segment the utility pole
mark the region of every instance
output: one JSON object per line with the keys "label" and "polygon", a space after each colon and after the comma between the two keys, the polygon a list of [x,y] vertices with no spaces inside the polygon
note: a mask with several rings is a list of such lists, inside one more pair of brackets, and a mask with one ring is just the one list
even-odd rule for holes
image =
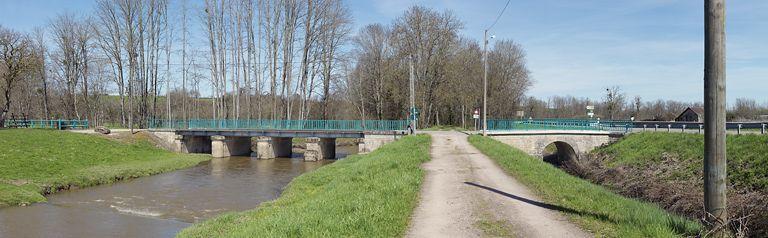
{"label": "utility pole", "polygon": [[487,137],[487,83],[488,65],[487,61],[488,61],[487,53],[488,37],[488,28],[484,32],[484,38],[483,43],[484,41],[483,52],[483,65],[484,69],[483,82],[483,123],[483,128],[482,135]]}
{"label": "utility pole", "polygon": [[[482,120],[483,128],[482,135],[487,137],[487,83],[488,65],[487,60],[488,62],[488,55],[487,51],[488,45],[488,32],[499,20],[509,5],[512,0],[508,0],[504,7],[494,21],[489,27],[484,30],[483,49],[483,65],[484,69],[483,82],[483,116]],[[491,36],[492,39],[496,36]]]}
{"label": "utility pole", "polygon": [[409,75],[409,80],[410,102],[410,110],[409,115],[411,118],[410,123],[411,129],[414,133],[415,135],[416,129],[416,118],[417,120],[415,105],[415,75],[413,61],[413,57],[410,57],[409,62],[409,66],[410,70]]}
{"label": "utility pole", "polygon": [[728,233],[727,223],[728,219],[726,197],[727,188],[726,153],[726,100],[725,96],[726,78],[726,68],[725,59],[726,55],[725,38],[725,0],[705,0],[705,56],[704,89],[705,119],[704,126],[705,131],[704,174],[704,202],[707,218],[711,225],[711,229],[716,230],[712,237],[725,237]]}

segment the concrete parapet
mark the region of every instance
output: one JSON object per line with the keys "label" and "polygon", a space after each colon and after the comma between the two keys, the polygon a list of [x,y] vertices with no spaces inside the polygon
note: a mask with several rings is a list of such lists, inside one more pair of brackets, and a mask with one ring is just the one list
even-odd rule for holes
{"label": "concrete parapet", "polygon": [[336,138],[323,138],[311,137],[306,139],[306,147],[304,155],[304,161],[318,161],[326,159],[331,159],[335,157],[336,143]]}

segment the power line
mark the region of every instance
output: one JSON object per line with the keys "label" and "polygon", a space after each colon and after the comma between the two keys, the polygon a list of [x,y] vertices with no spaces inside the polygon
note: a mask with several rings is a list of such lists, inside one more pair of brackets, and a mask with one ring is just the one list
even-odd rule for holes
{"label": "power line", "polygon": [[490,30],[496,24],[507,8],[511,1],[512,0],[508,0],[504,7],[493,23],[485,30]]}

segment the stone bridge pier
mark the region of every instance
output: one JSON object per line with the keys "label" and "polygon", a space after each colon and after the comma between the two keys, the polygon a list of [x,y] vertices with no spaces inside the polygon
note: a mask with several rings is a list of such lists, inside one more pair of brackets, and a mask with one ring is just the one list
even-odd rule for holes
{"label": "stone bridge pier", "polygon": [[253,152],[251,154],[252,157],[256,157],[258,159],[272,159],[280,157],[292,157],[292,137],[277,137],[257,136],[256,139],[255,148],[253,148]]}
{"label": "stone bridge pier", "polygon": [[166,148],[180,153],[210,153],[212,157],[219,158],[233,156],[245,156],[249,155],[258,159],[272,159],[282,157],[292,157],[292,138],[297,137],[306,138],[305,161],[317,161],[336,158],[336,138],[353,138],[357,148],[357,153],[362,154],[371,152],[386,144],[397,140],[405,135],[397,132],[380,134],[360,131],[346,132],[330,131],[257,131],[215,130],[161,130],[149,132]]}
{"label": "stone bridge pier", "polygon": [[306,139],[306,147],[304,155],[304,161],[318,161],[326,159],[331,159],[335,158],[336,154],[336,138],[325,138],[311,137]]}

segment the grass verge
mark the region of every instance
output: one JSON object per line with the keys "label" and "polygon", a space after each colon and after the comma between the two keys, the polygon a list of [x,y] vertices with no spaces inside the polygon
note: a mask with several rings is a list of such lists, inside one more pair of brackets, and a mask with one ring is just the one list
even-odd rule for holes
{"label": "grass verge", "polygon": [[0,207],[23,205],[45,201],[44,195],[61,190],[115,182],[119,180],[150,175],[193,166],[202,161],[210,159],[210,156],[172,153],[156,147],[150,143],[148,139],[140,136],[134,136],[125,142],[98,136],[52,130],[20,129],[0,130]]}
{"label": "grass verge", "polygon": [[499,164],[503,169],[536,192],[546,201],[562,208],[565,213],[582,227],[594,233],[598,236],[611,237],[669,237],[698,235],[701,225],[693,221],[666,212],[655,205],[619,196],[603,187],[573,176],[519,150],[490,138],[474,135],[469,137],[470,143]]}
{"label": "grass verge", "polygon": [[429,160],[430,137],[426,135],[407,136],[400,140],[384,146],[367,155],[354,155],[293,179],[279,199],[264,203],[254,210],[236,213],[228,213],[196,225],[181,232],[177,237],[368,237],[394,237],[403,235],[407,227],[411,213],[417,203],[419,188],[425,172],[420,168],[420,164]]}

